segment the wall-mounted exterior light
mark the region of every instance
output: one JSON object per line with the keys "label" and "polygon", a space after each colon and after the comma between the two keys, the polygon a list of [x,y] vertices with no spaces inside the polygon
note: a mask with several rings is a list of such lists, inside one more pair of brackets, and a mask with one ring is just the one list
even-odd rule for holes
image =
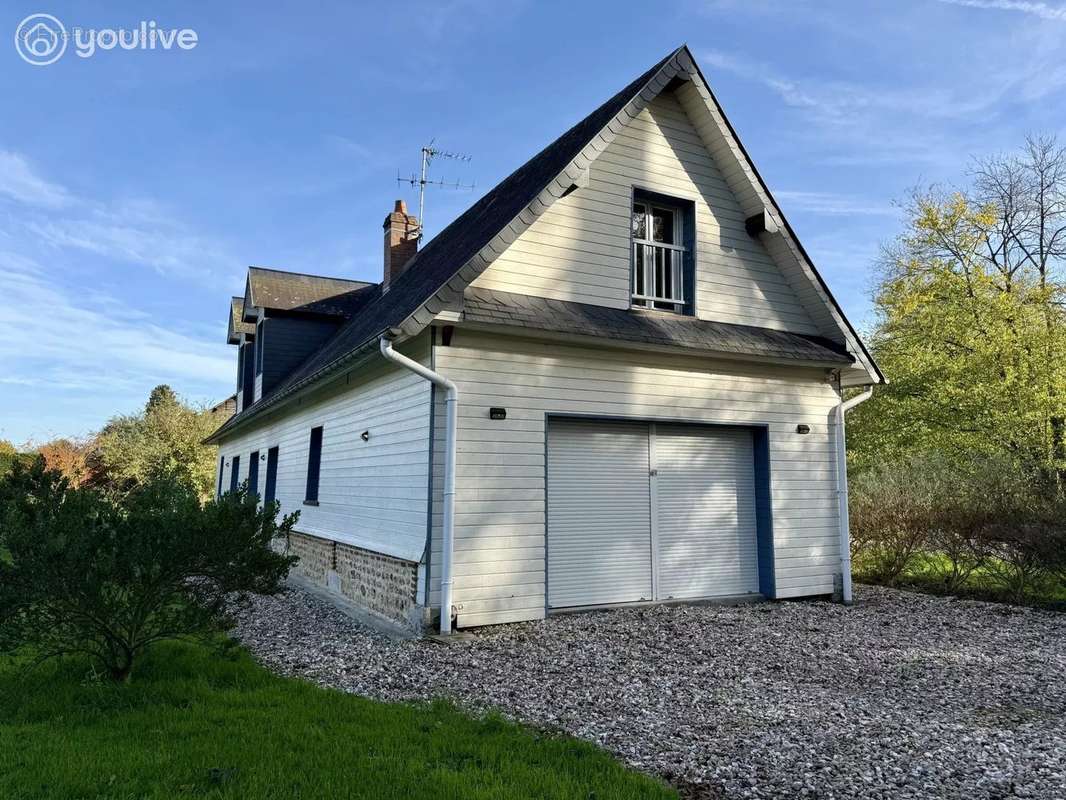
{"label": "wall-mounted exterior light", "polygon": [[810,426],[806,424],[799,424],[796,428],[796,433],[803,435],[810,433]]}
{"label": "wall-mounted exterior light", "polygon": [[361,439],[365,442],[369,441],[370,435],[368,429],[367,431],[363,431],[360,436]]}

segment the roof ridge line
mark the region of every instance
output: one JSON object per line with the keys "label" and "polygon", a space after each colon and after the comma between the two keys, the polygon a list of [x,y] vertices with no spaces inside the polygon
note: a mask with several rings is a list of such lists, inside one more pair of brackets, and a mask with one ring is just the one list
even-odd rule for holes
{"label": "roof ridge line", "polygon": [[287,275],[295,275],[305,277],[320,278],[326,280],[330,280],[341,281],[351,283],[358,283],[366,285],[377,285],[377,282],[364,281],[357,279],[317,274],[291,270],[287,270],[271,267],[266,267],[253,265],[249,265],[246,269],[272,272]]}

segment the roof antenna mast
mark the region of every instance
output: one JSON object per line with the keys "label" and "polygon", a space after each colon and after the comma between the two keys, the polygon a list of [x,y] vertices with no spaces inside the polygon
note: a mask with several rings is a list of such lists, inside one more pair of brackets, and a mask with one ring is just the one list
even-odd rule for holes
{"label": "roof antenna mast", "polygon": [[442,179],[434,180],[429,179],[429,168],[434,158],[445,158],[467,163],[471,161],[471,156],[443,150],[434,145],[435,138],[421,148],[421,166],[419,175],[412,174],[408,177],[397,175],[397,183],[409,183],[412,187],[417,186],[419,191],[419,209],[418,218],[419,222],[418,239],[421,244],[424,228],[424,212],[425,190],[427,186],[438,186],[444,188],[460,190],[472,190],[476,187],[473,182],[466,184],[457,181],[450,181]]}

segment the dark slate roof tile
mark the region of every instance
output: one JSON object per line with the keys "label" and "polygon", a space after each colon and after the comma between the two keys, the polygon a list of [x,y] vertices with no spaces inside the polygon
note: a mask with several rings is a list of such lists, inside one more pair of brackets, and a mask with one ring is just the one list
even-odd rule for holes
{"label": "dark slate roof tile", "polygon": [[243,313],[244,297],[232,297],[230,312],[228,323],[227,340],[229,344],[237,344],[239,334],[244,333],[251,335],[255,333],[255,326],[251,323],[247,323],[243,321]]}
{"label": "dark slate roof tile", "polygon": [[298,273],[259,267],[250,267],[248,273],[248,292],[245,300],[249,306],[343,317],[348,318],[364,305],[373,284],[367,282]]}
{"label": "dark slate roof tile", "polygon": [[543,298],[535,298],[541,308],[535,311],[527,309],[528,296],[472,287],[465,292],[464,321],[473,323],[496,324],[554,332],[605,337],[617,340],[714,351],[749,356],[833,364],[852,364],[854,360],[841,345],[824,338],[764,328],[678,316],[660,312],[610,308]]}

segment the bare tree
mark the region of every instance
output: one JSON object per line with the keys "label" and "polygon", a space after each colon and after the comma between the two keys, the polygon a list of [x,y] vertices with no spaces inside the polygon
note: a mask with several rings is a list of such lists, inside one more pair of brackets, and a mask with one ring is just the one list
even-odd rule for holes
{"label": "bare tree", "polygon": [[1002,277],[1004,291],[1012,292],[1019,277],[1037,288],[1033,302],[1043,302],[1046,334],[1042,343],[1047,368],[1044,372],[1049,412],[1046,416],[1046,434],[1052,457],[1062,472],[1066,458],[1066,417],[1056,411],[1060,389],[1055,378],[1057,360],[1061,357],[1053,330],[1062,323],[1060,310],[1066,305],[1062,286],[1066,271],[1066,151],[1053,136],[1030,135],[1020,153],[994,156],[977,161],[972,171],[974,183],[970,203],[994,209],[995,219],[985,238],[987,261]]}

